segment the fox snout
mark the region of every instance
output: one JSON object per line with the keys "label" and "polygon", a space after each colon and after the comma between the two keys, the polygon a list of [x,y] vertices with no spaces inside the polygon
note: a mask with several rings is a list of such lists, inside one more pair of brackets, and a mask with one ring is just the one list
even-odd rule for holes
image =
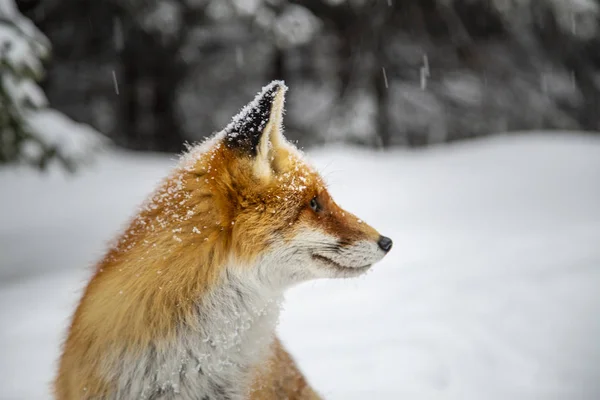
{"label": "fox snout", "polygon": [[388,237],[382,235],[381,234],[377,243],[380,249],[387,253],[388,252],[390,251],[393,245],[393,240]]}

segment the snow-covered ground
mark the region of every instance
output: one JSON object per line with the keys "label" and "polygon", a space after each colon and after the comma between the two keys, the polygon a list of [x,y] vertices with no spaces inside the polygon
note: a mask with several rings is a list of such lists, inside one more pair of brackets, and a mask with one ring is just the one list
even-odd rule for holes
{"label": "snow-covered ground", "polygon": [[[279,330],[283,339],[314,386],[328,399],[600,399],[600,139],[588,136],[531,134],[518,137],[505,136],[414,152],[375,153],[349,148],[327,148],[311,154],[325,175],[338,202],[395,240],[394,250],[365,277],[346,281],[323,281],[302,285],[289,293]],[[76,176],[38,175],[24,170],[0,172],[0,399],[46,399],[65,325],[93,263],[109,241],[174,162],[166,158],[112,151],[98,158],[96,165]]]}

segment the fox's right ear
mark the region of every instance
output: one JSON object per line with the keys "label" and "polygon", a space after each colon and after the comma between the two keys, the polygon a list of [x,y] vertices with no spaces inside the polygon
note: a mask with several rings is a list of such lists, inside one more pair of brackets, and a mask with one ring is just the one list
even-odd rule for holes
{"label": "fox's right ear", "polygon": [[286,86],[283,81],[273,81],[262,89],[252,102],[247,105],[235,116],[230,124],[225,129],[225,143],[229,148],[238,150],[253,158],[255,174],[261,177],[269,176],[271,172],[271,161],[274,157],[274,153],[282,140],[282,127]]}

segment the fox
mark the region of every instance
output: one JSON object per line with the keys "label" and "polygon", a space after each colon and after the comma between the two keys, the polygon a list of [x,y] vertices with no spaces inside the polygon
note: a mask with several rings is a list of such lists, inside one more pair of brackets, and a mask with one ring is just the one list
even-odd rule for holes
{"label": "fox", "polygon": [[390,251],[393,241],[335,203],[323,179],[298,148],[284,137],[283,118],[287,87],[283,81],[272,81],[222,129],[203,143],[188,147],[172,171],[140,208],[120,237],[111,245],[103,259],[97,264],[72,317],[62,349],[52,390],[56,399],[239,400],[320,399],[275,333],[285,290],[300,283],[319,278],[347,278],[361,276]]}

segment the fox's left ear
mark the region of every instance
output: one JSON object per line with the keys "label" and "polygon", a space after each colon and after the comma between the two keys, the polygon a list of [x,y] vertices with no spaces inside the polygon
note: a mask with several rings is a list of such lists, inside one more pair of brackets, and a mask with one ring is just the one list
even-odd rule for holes
{"label": "fox's left ear", "polygon": [[255,174],[260,177],[269,177],[272,171],[271,165],[277,150],[283,142],[282,130],[285,96],[287,88],[283,81],[273,81],[262,89],[252,102],[247,105],[235,116],[230,124],[225,129],[225,142],[229,148],[238,150],[253,159]]}

